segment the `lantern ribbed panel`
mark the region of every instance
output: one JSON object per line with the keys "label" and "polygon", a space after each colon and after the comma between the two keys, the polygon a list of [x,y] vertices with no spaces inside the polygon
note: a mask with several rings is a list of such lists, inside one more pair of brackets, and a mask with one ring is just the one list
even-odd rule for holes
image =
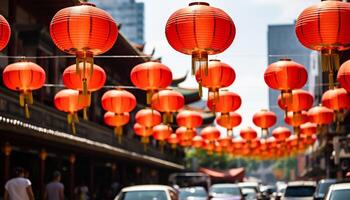
{"label": "lantern ribbed panel", "polygon": [[154,139],[163,141],[167,139],[172,133],[172,129],[168,126],[163,124],[159,124],[161,125],[158,125],[154,127],[153,128],[153,137]]}
{"label": "lantern ribbed panel", "polygon": [[54,100],[55,107],[59,110],[64,112],[71,113],[77,112],[77,111],[82,109],[87,106],[87,101],[88,103],[87,97],[80,94],[79,91],[70,89],[64,89],[60,91],[55,95]]}
{"label": "lantern ribbed panel", "polygon": [[106,124],[110,126],[117,127],[126,125],[129,122],[130,118],[130,114],[126,112],[120,114],[116,114],[112,112],[106,112],[104,116],[104,120],[105,124]]}
{"label": "lantern ribbed panel", "polygon": [[161,123],[161,115],[158,111],[150,109],[142,109],[137,112],[135,116],[135,121],[139,124],[146,127],[152,127],[157,125]]}
{"label": "lantern ribbed panel", "polygon": [[203,138],[199,135],[195,136],[192,140],[192,146],[195,148],[200,148],[204,146],[205,144]]}
{"label": "lantern ribbed panel", "polygon": [[103,109],[104,109],[111,112],[118,113],[130,112],[135,108],[136,104],[136,100],[135,96],[131,93],[127,91],[123,90],[112,90],[105,92],[102,97],[101,102]]}
{"label": "lantern ribbed panel", "polygon": [[280,96],[279,94],[278,100],[278,104],[281,109],[287,109],[288,111],[299,112],[305,110],[307,110],[312,107],[314,99],[312,95],[307,91],[299,89],[297,90],[293,90],[292,93],[292,97],[290,98],[285,99],[285,102],[282,102],[281,94]]}
{"label": "lantern ribbed panel", "polygon": [[322,99],[322,105],[326,107],[337,111],[350,108],[350,98],[347,92],[344,88],[335,88],[337,89],[332,89],[328,90],[323,94]]}
{"label": "lantern ribbed panel", "polygon": [[295,114],[291,111],[287,113],[287,115],[284,119],[285,123],[291,126],[296,127],[300,126],[302,124],[306,123],[308,120],[307,112],[306,111],[302,111],[300,115],[297,116],[299,117],[292,116]]}
{"label": "lantern ribbed panel", "polygon": [[200,136],[201,135],[203,139],[210,141],[213,141],[219,138],[220,136],[220,131],[216,128],[212,126],[208,126],[201,130]]}
{"label": "lantern ribbed panel", "polygon": [[333,122],[333,116],[334,118],[333,110],[330,109],[323,106],[317,106],[312,108],[308,111],[308,115],[309,121],[318,125],[325,125],[329,124]]}
{"label": "lantern ribbed panel", "polygon": [[284,127],[278,127],[272,131],[272,136],[278,141],[283,141],[287,139],[289,136],[290,138],[291,132],[288,128]]}
{"label": "lantern ribbed panel", "polygon": [[152,100],[152,107],[157,110],[161,112],[176,112],[184,106],[184,96],[180,93],[176,91],[170,90],[163,90],[153,95]]}
{"label": "lantern ribbed panel", "polygon": [[132,70],[130,75],[132,83],[137,87],[144,90],[155,90],[164,89],[170,85],[172,81],[172,73],[170,69],[165,65],[158,62],[147,62],[135,66]]}
{"label": "lantern ribbed panel", "polygon": [[181,141],[180,140],[177,135],[178,134],[173,133],[167,138],[167,142],[170,144],[177,144]]}
{"label": "lantern ribbed panel", "polygon": [[106,76],[105,72],[101,67],[97,65],[93,65],[93,67],[92,72],[90,66],[87,66],[84,72],[83,67],[83,63],[79,63],[80,73],[80,74],[77,73],[75,64],[68,67],[64,70],[62,77],[64,85],[68,88],[78,90],[83,90],[83,77],[85,77],[87,81],[87,87],[88,91],[92,92],[101,89],[104,85],[106,80]]}
{"label": "lantern ribbed panel", "polygon": [[277,117],[275,113],[271,111],[265,110],[261,110],[253,115],[253,123],[257,126],[264,129],[268,128],[272,126],[276,123],[277,119]]}
{"label": "lantern ribbed panel", "polygon": [[313,123],[308,122],[308,123],[303,124],[300,126],[301,132],[302,135],[311,136],[317,132],[317,125]]}
{"label": "lantern ribbed panel", "polygon": [[349,60],[345,62],[341,65],[341,66],[338,72],[337,78],[341,86],[348,92],[350,92],[350,60]]}
{"label": "lantern ribbed panel", "polygon": [[152,136],[153,132],[153,130],[145,127],[137,123],[135,123],[133,127],[133,130],[136,135],[143,137],[147,137]]}
{"label": "lantern ribbed panel", "polygon": [[4,71],[3,72],[3,81],[6,87],[12,90],[21,91],[29,91],[38,89],[42,87],[45,82],[46,76],[45,71],[38,65],[32,62],[16,62],[5,67]]}
{"label": "lantern ribbed panel", "polygon": [[241,105],[241,97],[237,94],[233,92],[227,91],[220,91],[219,96],[218,98],[217,98],[212,95],[210,95],[208,100],[207,103],[208,108],[213,111],[215,108],[215,112],[226,113],[232,112],[237,110]]}
{"label": "lantern ribbed panel", "polygon": [[83,3],[82,5],[74,6],[65,8],[58,11],[52,19],[50,26],[50,33],[53,40],[57,47],[63,51],[73,54],[79,52],[88,51],[96,55],[101,54],[109,50],[114,44],[118,35],[118,28],[112,16],[105,11],[87,3]]}
{"label": "lantern ribbed panel", "polygon": [[340,50],[344,50],[350,48],[350,25],[348,21],[350,17],[350,4],[345,2],[337,1],[323,1],[309,7],[302,12],[298,18],[296,22],[296,34],[300,42],[306,47],[315,50],[331,49]]}
{"label": "lantern ribbed panel", "polygon": [[216,123],[221,126],[225,128],[230,130],[240,125],[242,121],[242,118],[240,114],[233,112],[231,112],[227,115],[219,115],[216,119]]}
{"label": "lantern ribbed panel", "polygon": [[250,141],[256,138],[257,137],[257,133],[253,128],[249,127],[241,129],[240,134],[241,137],[246,140]]}
{"label": "lantern ribbed panel", "polygon": [[194,137],[195,137],[197,133],[196,134],[196,129],[189,129],[185,127],[181,127],[177,128],[175,133],[177,134],[181,141],[182,140],[190,140]]}
{"label": "lantern ribbed panel", "polygon": [[5,18],[1,15],[0,16],[0,51],[2,51],[7,45],[10,39],[11,33],[11,29],[9,24]]}
{"label": "lantern ribbed panel", "polygon": [[185,54],[191,55],[193,51],[205,51],[209,54],[216,54],[222,52],[230,46],[235,36],[236,30],[233,22],[230,16],[220,9],[208,5],[210,4],[200,3],[194,3],[177,11],[171,15],[167,22],[165,30],[167,39],[170,45],[176,50]]}
{"label": "lantern ribbed panel", "polygon": [[200,113],[196,111],[184,110],[180,112],[177,115],[176,119],[177,123],[179,126],[183,126],[189,128],[196,128],[202,125],[203,119],[201,113]]}

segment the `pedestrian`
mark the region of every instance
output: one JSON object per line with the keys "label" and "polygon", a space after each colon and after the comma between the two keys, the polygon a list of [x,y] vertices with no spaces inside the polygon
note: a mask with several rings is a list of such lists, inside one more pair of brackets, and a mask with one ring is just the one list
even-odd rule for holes
{"label": "pedestrian", "polygon": [[21,167],[16,167],[14,171],[15,177],[6,182],[5,187],[4,200],[34,200],[34,194],[33,194],[30,180],[24,177],[25,173],[24,169]]}
{"label": "pedestrian", "polygon": [[47,200],[64,200],[64,185],[60,182],[61,180],[61,174],[59,171],[55,171],[53,174],[53,181],[46,185],[46,187],[44,195],[44,199]]}
{"label": "pedestrian", "polygon": [[88,200],[89,198],[89,191],[88,187],[84,184],[86,182],[82,181],[81,184],[80,184],[75,188],[74,193],[76,197],[76,200]]}

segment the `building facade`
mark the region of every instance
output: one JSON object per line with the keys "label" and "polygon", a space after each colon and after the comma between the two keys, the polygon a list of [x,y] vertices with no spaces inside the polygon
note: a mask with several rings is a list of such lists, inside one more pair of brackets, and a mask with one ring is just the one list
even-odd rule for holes
{"label": "building facade", "polygon": [[97,4],[95,5],[105,10],[110,13],[120,26],[120,31],[131,41],[135,43],[140,45],[144,44],[144,2],[135,2],[135,0],[92,0],[91,2]]}

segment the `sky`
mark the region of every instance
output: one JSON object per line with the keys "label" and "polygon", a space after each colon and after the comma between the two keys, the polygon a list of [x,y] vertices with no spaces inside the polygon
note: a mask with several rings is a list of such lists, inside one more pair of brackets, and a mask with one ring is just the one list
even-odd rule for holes
{"label": "sky", "polygon": [[[265,70],[267,66],[267,31],[268,25],[281,24],[289,24],[293,23],[299,14],[307,7],[320,1],[321,0],[206,0],[212,6],[220,8],[230,15],[234,22],[236,27],[236,36],[232,45],[225,52],[209,58],[219,59],[232,66],[236,73],[236,80],[228,90],[235,92],[241,96],[242,100],[242,106],[237,112],[241,114],[243,118],[242,124],[238,129],[242,127],[251,126],[257,129],[252,122],[252,117],[255,112],[268,107],[268,88],[264,81],[263,76]],[[145,3],[145,30],[146,52],[150,52],[155,48],[155,56],[162,56],[162,62],[171,68],[175,77],[183,76],[186,72],[190,72],[191,64],[191,57],[187,55],[179,53],[173,49],[168,43],[165,36],[165,27],[167,20],[172,13],[181,8],[186,6],[193,1],[183,0],[137,0]],[[188,78],[183,84],[183,86],[190,87],[196,87],[195,78],[189,74]]]}

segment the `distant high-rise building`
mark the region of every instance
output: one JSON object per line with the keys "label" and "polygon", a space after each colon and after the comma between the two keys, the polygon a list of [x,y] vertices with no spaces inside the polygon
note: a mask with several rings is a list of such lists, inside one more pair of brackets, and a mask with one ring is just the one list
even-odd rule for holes
{"label": "distant high-rise building", "polygon": [[[305,66],[308,72],[308,82],[303,89],[308,91],[315,96],[319,98],[318,95],[318,90],[319,85],[316,83],[319,83],[318,79],[319,69],[319,55],[315,52],[308,49],[301,45],[296,36],[295,31],[295,24],[288,24],[284,25],[268,25],[268,65],[275,62],[282,58],[289,58]],[[278,118],[276,125],[273,127],[281,126],[285,126],[284,119],[284,111],[279,108],[277,104],[277,99],[280,92],[276,90],[269,89],[269,107],[271,111],[275,112]],[[316,99],[317,102],[320,99]]]}
{"label": "distant high-rise building", "polygon": [[119,24],[121,24],[121,32],[131,41],[137,44],[144,44],[144,2],[135,2],[135,0],[91,0],[91,2],[96,4],[96,6],[109,12],[117,22]]}

